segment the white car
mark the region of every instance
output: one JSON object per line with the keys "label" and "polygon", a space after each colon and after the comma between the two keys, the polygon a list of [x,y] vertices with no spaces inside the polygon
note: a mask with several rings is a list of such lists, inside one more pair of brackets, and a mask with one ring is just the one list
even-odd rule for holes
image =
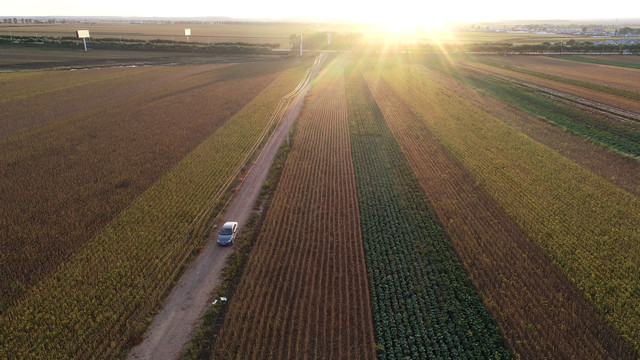
{"label": "white car", "polygon": [[223,246],[232,245],[237,233],[238,227],[238,222],[226,222],[221,228],[217,239],[217,243]]}

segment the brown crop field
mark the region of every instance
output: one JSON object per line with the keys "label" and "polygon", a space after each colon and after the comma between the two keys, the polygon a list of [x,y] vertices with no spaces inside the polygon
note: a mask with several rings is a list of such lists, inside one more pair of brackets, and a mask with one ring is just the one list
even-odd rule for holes
{"label": "brown crop field", "polygon": [[255,64],[133,68],[78,71],[14,73],[0,76],[1,88],[0,112],[6,115],[0,127],[0,182],[4,190],[0,210],[3,250],[0,254],[2,309],[64,261],[152,183],[167,171],[267,86],[283,70],[284,63],[268,62]]}
{"label": "brown crop field", "polygon": [[299,33],[309,25],[299,24],[266,24],[262,25],[234,23],[216,24],[132,24],[124,22],[120,23],[72,24],[47,24],[4,27],[0,26],[0,33],[7,36],[10,30],[14,36],[58,36],[75,36],[75,31],[81,28],[89,30],[92,38],[114,38],[152,40],[156,39],[182,41],[186,41],[184,29],[190,27],[192,34],[189,40],[200,42],[230,42],[269,43],[280,44],[283,48],[289,45],[289,36],[294,33]]}
{"label": "brown crop field", "polygon": [[341,71],[335,72],[328,66],[315,83],[303,114],[298,123],[293,145],[264,225],[230,305],[229,311],[214,348],[213,358],[286,358],[307,359],[324,358],[337,359],[374,358],[374,349],[370,302],[363,252],[354,174],[350,150],[343,77]]}
{"label": "brown crop field", "polygon": [[[14,190],[8,194],[16,209],[26,209],[15,214],[3,208],[13,222],[20,222],[29,232],[15,226],[3,234],[3,283],[14,292],[3,293],[5,304],[0,321],[3,346],[0,357],[25,358],[49,357],[54,358],[112,356],[127,341],[136,322],[146,317],[172,280],[182,264],[208,230],[208,223],[221,204],[230,184],[274,124],[270,120],[282,97],[296,87],[310,63],[303,60],[189,68],[165,68],[168,80],[181,73],[177,79],[146,88],[142,86],[136,94],[127,93],[127,87],[136,84],[125,81],[120,89],[127,98],[114,97],[111,101],[57,120],[12,133],[2,139],[4,182]],[[155,71],[145,69],[125,69],[135,82],[137,71]],[[33,195],[19,189],[25,185]]]}
{"label": "brown crop field", "polygon": [[229,54],[216,55],[187,52],[146,51],[142,50],[116,50],[92,49],[87,52],[70,49],[43,49],[24,47],[3,47],[0,53],[0,73],[14,72],[24,70],[33,70],[50,69],[63,70],[67,69],[78,70],[85,70],[89,68],[100,68],[109,67],[116,68],[157,65],[168,65],[221,64],[263,60],[268,57],[277,58],[277,56],[242,55],[236,56]]}

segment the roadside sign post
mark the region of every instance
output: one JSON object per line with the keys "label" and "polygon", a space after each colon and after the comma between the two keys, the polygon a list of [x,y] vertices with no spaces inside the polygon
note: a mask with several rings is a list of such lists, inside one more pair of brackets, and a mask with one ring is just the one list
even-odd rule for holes
{"label": "roadside sign post", "polygon": [[189,37],[191,34],[191,29],[185,29],[185,35],[187,39],[187,42],[189,42]]}
{"label": "roadside sign post", "polygon": [[85,52],[87,51],[86,38],[88,38],[90,37],[89,30],[77,30],[76,33],[77,37],[83,39],[84,48]]}

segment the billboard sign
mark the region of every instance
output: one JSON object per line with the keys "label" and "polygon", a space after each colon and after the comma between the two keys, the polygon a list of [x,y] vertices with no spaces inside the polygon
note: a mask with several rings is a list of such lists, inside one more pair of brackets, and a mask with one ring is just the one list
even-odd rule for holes
{"label": "billboard sign", "polygon": [[89,30],[77,30],[76,33],[77,37],[80,38],[88,38],[90,37],[89,32]]}
{"label": "billboard sign", "polygon": [[190,36],[191,34],[191,29],[185,29],[185,36]]}

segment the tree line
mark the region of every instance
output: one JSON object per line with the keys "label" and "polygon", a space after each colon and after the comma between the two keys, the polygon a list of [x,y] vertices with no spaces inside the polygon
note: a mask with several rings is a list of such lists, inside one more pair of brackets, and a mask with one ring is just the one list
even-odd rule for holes
{"label": "tree line", "polygon": [[17,18],[3,18],[2,21],[3,24],[57,24],[78,23],[78,21],[73,21],[65,19],[56,19],[52,18],[44,20],[28,18]]}
{"label": "tree line", "polygon": [[511,43],[489,43],[471,44],[466,47],[466,51],[477,52],[514,53],[546,53],[551,52],[555,53],[572,52],[578,52],[582,53],[591,52],[608,52],[631,53],[640,53],[640,42],[632,43],[609,43],[603,42],[595,43],[591,41],[580,41],[572,39],[571,40],[552,43],[550,42],[545,42],[538,44],[527,44],[515,45]]}

